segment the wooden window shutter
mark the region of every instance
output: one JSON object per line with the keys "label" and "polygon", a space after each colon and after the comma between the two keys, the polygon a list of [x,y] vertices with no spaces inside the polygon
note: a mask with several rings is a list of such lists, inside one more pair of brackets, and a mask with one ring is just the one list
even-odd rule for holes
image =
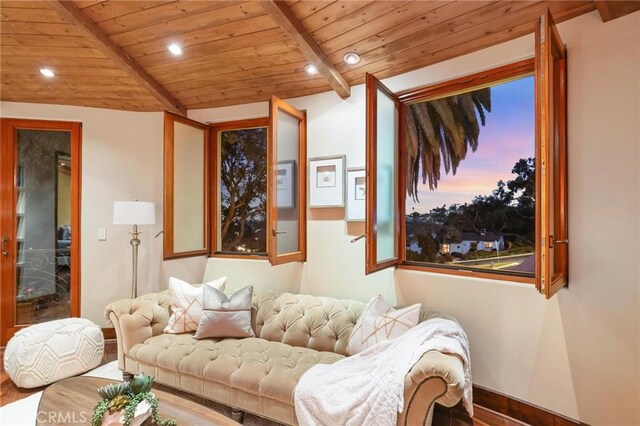
{"label": "wooden window shutter", "polygon": [[400,101],[397,96],[372,75],[367,74],[366,81],[366,229],[366,270],[367,274],[398,265],[401,258],[400,236],[401,214],[404,210],[400,204],[404,200],[400,183],[401,148],[400,144],[401,122],[402,118]]}
{"label": "wooden window shutter", "polygon": [[567,212],[567,118],[567,76],[566,51],[552,18],[549,10],[539,18],[536,30],[536,48],[535,69],[536,91],[536,180],[537,184],[536,205],[536,223],[537,227],[536,244],[536,288],[548,299],[568,283],[568,235]]}

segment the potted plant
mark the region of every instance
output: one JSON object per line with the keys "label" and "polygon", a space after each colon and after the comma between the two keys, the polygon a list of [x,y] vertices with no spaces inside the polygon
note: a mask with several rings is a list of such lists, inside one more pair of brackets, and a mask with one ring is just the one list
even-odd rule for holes
{"label": "potted plant", "polygon": [[97,391],[102,399],[93,409],[92,426],[113,426],[117,425],[132,426],[141,426],[147,419],[151,418],[154,424],[162,426],[175,426],[176,422],[172,419],[160,419],[158,410],[159,400],[151,391],[153,377],[142,374],[134,376],[133,380],[121,383],[111,384],[98,388]]}

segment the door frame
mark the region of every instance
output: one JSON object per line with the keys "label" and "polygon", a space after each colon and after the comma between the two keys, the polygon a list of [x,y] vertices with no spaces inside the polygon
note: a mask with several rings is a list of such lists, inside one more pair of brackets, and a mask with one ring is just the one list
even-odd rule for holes
{"label": "door frame", "polygon": [[0,255],[0,309],[0,345],[4,346],[17,330],[25,327],[15,325],[15,287],[17,246],[15,236],[17,232],[16,212],[17,194],[15,182],[17,157],[16,143],[17,139],[17,130],[22,129],[35,130],[68,131],[71,135],[71,224],[72,228],[71,239],[71,250],[70,313],[71,317],[80,317],[81,263],[81,159],[82,123],[76,122],[25,119],[15,118],[0,118],[0,129],[2,140],[0,144],[0,155],[3,159],[0,164],[0,237],[9,236],[10,241],[2,247],[2,251],[8,251],[8,256]]}

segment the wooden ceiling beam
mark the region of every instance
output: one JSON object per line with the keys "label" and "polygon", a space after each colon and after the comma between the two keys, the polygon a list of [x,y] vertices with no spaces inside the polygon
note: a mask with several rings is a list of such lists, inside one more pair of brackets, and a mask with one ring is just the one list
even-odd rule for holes
{"label": "wooden ceiling beam", "polygon": [[640,10],[640,1],[636,0],[630,1],[612,1],[596,0],[594,2],[597,9],[603,22],[607,22],[634,12]]}
{"label": "wooden ceiling beam", "polygon": [[73,1],[56,0],[45,3],[58,14],[63,20],[72,25],[87,38],[95,43],[95,47],[108,57],[113,60],[130,76],[153,95],[168,111],[186,116],[187,110],[178,100],[148,73],[118,45],[94,22],[86,15],[82,11]]}
{"label": "wooden ceiling beam", "polygon": [[331,87],[343,100],[350,96],[350,86],[336,68],[310,34],[284,1],[274,0],[266,0],[259,2],[265,10],[295,44],[304,56],[317,67],[318,71],[325,79]]}

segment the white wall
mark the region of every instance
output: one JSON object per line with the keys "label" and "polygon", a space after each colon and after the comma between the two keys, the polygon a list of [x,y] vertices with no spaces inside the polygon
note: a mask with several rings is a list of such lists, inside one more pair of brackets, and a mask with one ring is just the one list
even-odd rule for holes
{"label": "white wall", "polygon": [[[422,302],[427,308],[441,310],[459,318],[471,340],[474,382],[590,424],[640,424],[640,319],[639,220],[640,70],[640,12],[603,24],[595,12],[561,24],[559,30],[569,50],[569,127],[570,289],[562,291],[549,302],[527,285],[407,271],[386,271],[364,276],[364,241],[350,244],[349,239],[364,232],[363,224],[345,223],[343,209],[310,209],[308,226],[308,260],[302,267],[300,291],[366,301],[377,292],[398,303]],[[349,167],[365,165],[365,111],[363,86],[352,87],[352,96],[344,102],[331,92],[289,101],[296,107],[308,110],[308,157],[346,154]],[[386,80],[391,90],[401,90],[441,81],[531,56],[533,52],[533,35]],[[235,274],[238,282],[245,278],[255,284],[296,278],[296,273],[275,279],[267,265],[253,267],[250,261],[209,260],[207,275]],[[268,115],[266,103],[189,112],[190,117],[202,121],[220,121]],[[615,251],[607,251],[606,247],[620,247]]]}
{"label": "white wall", "polygon": [[[113,201],[137,199],[156,202],[157,225],[152,226],[141,226],[141,244],[139,250],[138,288],[140,295],[166,288],[169,274],[194,282],[202,278],[206,261],[205,257],[162,262],[162,238],[153,238],[156,233],[162,229],[162,162],[163,128],[162,113],[140,113],[91,108],[36,104],[2,102],[0,106],[0,116],[7,117],[83,122],[82,135],[81,280],[81,315],[104,327],[108,326],[103,317],[104,308],[109,302],[130,297],[131,285],[131,248],[129,244],[131,230],[128,226],[112,225]],[[107,228],[107,241],[97,241],[97,231],[99,227]]]}

